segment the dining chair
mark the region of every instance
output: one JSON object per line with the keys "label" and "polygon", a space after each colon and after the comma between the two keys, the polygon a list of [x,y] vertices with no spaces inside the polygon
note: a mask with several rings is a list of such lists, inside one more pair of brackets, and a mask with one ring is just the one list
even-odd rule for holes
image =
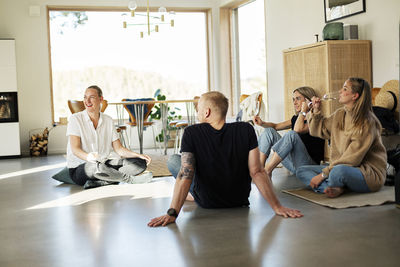
{"label": "dining chair", "polygon": [[[79,100],[68,100],[68,106],[72,114],[82,111],[85,109],[84,102]],[[108,101],[106,100],[102,100],[101,106],[101,110],[99,111],[103,112],[105,111],[108,105]]]}
{"label": "dining chair", "polygon": [[[155,104],[154,103],[150,103],[148,104],[144,104],[143,114],[143,125],[144,129],[150,125],[152,129],[154,146],[157,150],[156,140],[155,138],[154,127],[154,122],[152,121],[148,121],[149,116],[151,112],[151,111]],[[135,111],[134,104],[123,104],[124,108],[128,112],[129,116],[129,120],[127,124],[132,127],[137,127],[137,121]],[[126,98],[122,99],[123,102],[146,101],[153,101],[156,99],[152,98],[145,98],[131,99]],[[143,136],[138,136],[139,138],[143,138]],[[129,141],[129,145],[131,145],[130,143]]]}
{"label": "dining chair", "polygon": [[[262,100],[262,93],[260,92],[259,91],[256,104],[253,110],[251,110],[252,116],[260,116],[260,113],[262,105],[263,105]],[[260,136],[260,132],[261,130],[259,126],[254,125],[253,120],[249,118],[242,120],[248,122],[253,125],[254,128],[257,136],[258,137]],[[251,95],[243,94],[241,96],[240,94],[239,102],[241,103],[246,100],[247,101],[251,100],[247,97],[251,97],[249,96]],[[248,117],[243,115],[246,115],[242,113],[247,112],[245,110],[241,110],[242,114],[240,118],[243,119],[243,117]],[[250,107],[251,105],[247,106]]]}
{"label": "dining chair", "polygon": [[[82,111],[85,109],[84,102],[79,100],[68,100],[68,106],[72,114]],[[124,147],[126,147],[127,134],[126,133],[126,126],[122,125],[116,125],[116,130],[119,135],[120,139],[121,142]],[[108,105],[108,101],[103,99],[101,105],[101,111],[103,114]]]}
{"label": "dining chair", "polygon": [[[176,135],[174,143],[174,154],[179,153],[179,152],[181,145],[183,135],[185,128],[192,124],[196,124],[195,123],[196,120],[195,115],[198,111],[198,101],[200,98],[200,96],[195,96],[194,98],[195,102],[193,102],[193,106],[194,110],[193,118],[186,120],[171,121],[169,124],[170,126],[175,127],[177,132]],[[189,111],[188,114],[188,118],[190,117],[189,113],[192,113]],[[187,110],[188,110],[190,109],[188,105],[187,106]]]}
{"label": "dining chair", "polygon": [[[257,106],[254,112],[256,114],[254,115],[259,115],[262,99],[262,94],[259,94],[257,101]],[[241,95],[240,96],[239,103],[240,101],[240,103],[248,97],[251,95],[243,94]]]}
{"label": "dining chair", "polygon": [[[259,93],[257,100],[256,106],[255,107],[253,111],[252,112],[254,116],[256,116],[260,115],[260,113],[262,102],[262,93]],[[251,95],[243,94],[241,95],[240,96],[239,102],[241,103]]]}
{"label": "dining chair", "polygon": [[174,154],[179,153],[180,147],[181,147],[182,139],[185,128],[189,126],[188,122],[186,121],[180,121],[176,123],[175,126],[177,129],[176,137],[174,144]]}

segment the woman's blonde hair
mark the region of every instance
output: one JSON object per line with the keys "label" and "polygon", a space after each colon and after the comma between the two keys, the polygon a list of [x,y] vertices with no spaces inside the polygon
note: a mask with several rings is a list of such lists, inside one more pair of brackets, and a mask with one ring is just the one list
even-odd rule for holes
{"label": "woman's blonde hair", "polygon": [[310,87],[306,86],[304,86],[302,87],[296,88],[293,92],[293,93],[297,91],[299,93],[308,100],[311,101],[312,97],[314,96],[318,97],[318,96],[314,89]]}
{"label": "woman's blonde hair", "polygon": [[[352,77],[347,80],[351,83],[351,89],[353,93],[358,93],[359,97],[355,101],[352,111],[353,116],[352,121],[354,125],[354,130],[358,130],[361,132],[364,126],[371,125],[375,125],[379,132],[381,131],[381,126],[379,121],[372,111],[372,97],[371,88],[368,82],[361,78]],[[339,127],[342,131],[344,128],[344,117],[339,124]]]}

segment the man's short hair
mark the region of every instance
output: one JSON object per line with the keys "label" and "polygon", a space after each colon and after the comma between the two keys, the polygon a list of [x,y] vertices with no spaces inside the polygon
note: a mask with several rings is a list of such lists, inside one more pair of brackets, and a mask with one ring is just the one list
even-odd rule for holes
{"label": "man's short hair", "polygon": [[216,111],[220,113],[221,118],[225,118],[226,116],[229,105],[228,99],[220,92],[216,91],[212,91],[202,94],[202,98],[203,96],[206,100],[207,101],[211,102],[210,103]]}
{"label": "man's short hair", "polygon": [[92,85],[87,88],[88,89],[95,89],[97,92],[99,97],[102,97],[103,95],[101,88],[96,85]]}

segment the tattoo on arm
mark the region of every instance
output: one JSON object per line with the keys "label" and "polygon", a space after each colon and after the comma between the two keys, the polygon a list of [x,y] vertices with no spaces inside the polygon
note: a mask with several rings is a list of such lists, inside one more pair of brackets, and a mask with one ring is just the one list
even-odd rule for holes
{"label": "tattoo on arm", "polygon": [[195,158],[193,153],[187,152],[183,152],[181,158],[181,168],[177,178],[182,179],[188,179],[192,180],[194,176],[195,166]]}

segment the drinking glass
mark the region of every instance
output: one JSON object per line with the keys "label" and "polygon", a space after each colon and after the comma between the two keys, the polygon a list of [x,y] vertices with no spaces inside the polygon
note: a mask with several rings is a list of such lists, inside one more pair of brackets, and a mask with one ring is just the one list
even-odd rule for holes
{"label": "drinking glass", "polygon": [[[97,154],[98,156],[98,152],[94,143],[92,143],[90,144],[91,150],[91,152]],[[96,161],[96,169],[95,174],[98,174],[102,172],[99,169],[99,165],[100,163],[97,159]]]}
{"label": "drinking glass", "polygon": [[337,91],[332,91],[334,92],[329,92],[325,94],[321,100],[337,100],[339,97],[339,92]]}
{"label": "drinking glass", "polygon": [[[340,94],[339,91],[331,91],[333,92],[329,92],[323,95],[324,96],[320,99],[323,101],[333,100],[337,100],[338,99]],[[313,107],[312,106],[312,102],[309,102],[308,105],[309,108]]]}

